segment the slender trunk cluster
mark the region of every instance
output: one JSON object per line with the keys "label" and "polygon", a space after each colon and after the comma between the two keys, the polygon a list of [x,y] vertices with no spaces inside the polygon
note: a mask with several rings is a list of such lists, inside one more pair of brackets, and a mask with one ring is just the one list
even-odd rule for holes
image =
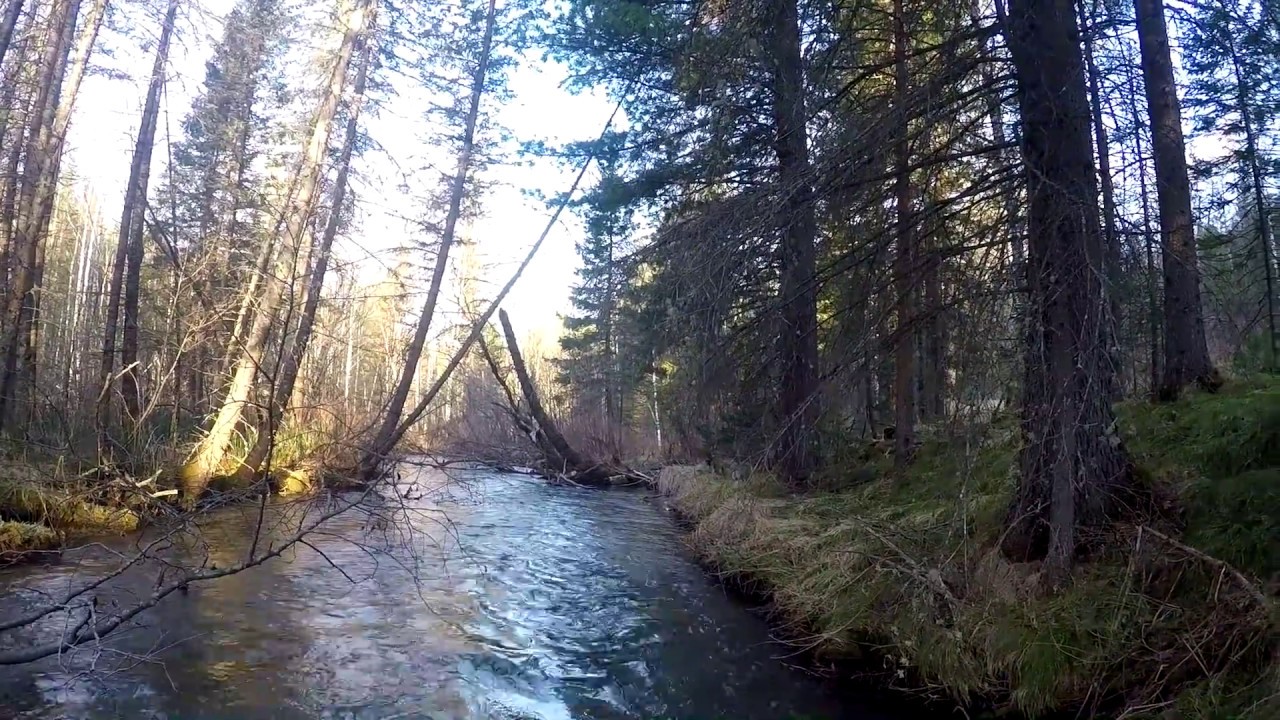
{"label": "slender trunk cluster", "polygon": [[[255,299],[245,298],[241,308],[253,307],[252,319],[239,347],[230,348],[237,356],[223,402],[210,428],[181,471],[183,490],[188,502],[194,502],[217,473],[240,473],[243,462],[231,463],[231,455],[235,436],[252,403],[259,373],[265,366],[266,353],[277,314],[300,255],[333,125],[358,42],[366,35],[373,19],[374,6],[371,0],[355,0],[344,12],[343,35],[335,63],[318,108],[278,226],[283,229],[282,246],[276,272],[269,272],[261,282],[261,294]],[[259,258],[269,258],[272,253],[265,247]],[[274,245],[274,238],[267,236],[263,245]],[[247,293],[256,290],[257,282],[250,282]],[[259,427],[257,432],[269,432],[269,428]],[[249,473],[257,470],[252,467],[244,467]]]}
{"label": "slender trunk cluster", "polygon": [[29,388],[30,363],[33,358],[29,352],[38,301],[38,285],[40,252],[48,219],[40,213],[56,190],[59,141],[55,134],[55,122],[61,97],[61,92],[80,8],[80,0],[60,0],[54,6],[47,20],[37,88],[27,119],[27,141],[23,157],[23,169],[16,199],[8,256],[10,279],[5,308],[4,360],[0,378],[0,428],[12,432],[17,407],[23,399],[19,394],[20,388]]}

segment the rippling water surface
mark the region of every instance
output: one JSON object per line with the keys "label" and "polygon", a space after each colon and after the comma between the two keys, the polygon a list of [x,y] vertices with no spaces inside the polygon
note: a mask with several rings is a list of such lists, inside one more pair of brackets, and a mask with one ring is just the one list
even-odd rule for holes
{"label": "rippling water surface", "polygon": [[[469,472],[450,481],[422,475],[412,509],[384,523],[354,511],[335,518],[312,543],[258,568],[170,597],[114,643],[112,652],[80,653],[19,668],[0,669],[0,717],[257,718],[621,719],[626,718],[885,718],[834,696],[826,685],[785,663],[786,649],[770,642],[766,624],[724,594],[687,558],[680,535],[659,503],[639,492],[554,488],[524,477]],[[18,612],[44,592],[55,594],[116,562],[111,551],[126,552],[143,538],[71,552],[56,566],[14,568],[0,573],[1,617]],[[229,566],[244,557],[257,517],[252,507],[221,511],[202,528],[206,544],[184,550]],[[125,602],[151,591],[154,571],[127,575],[101,594],[101,602]]]}

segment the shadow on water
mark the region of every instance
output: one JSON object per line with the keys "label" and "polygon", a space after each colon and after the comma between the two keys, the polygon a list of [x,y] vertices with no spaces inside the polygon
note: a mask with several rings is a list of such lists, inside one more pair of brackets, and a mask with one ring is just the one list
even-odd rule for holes
{"label": "shadow on water", "polygon": [[[446,483],[436,475],[416,477],[424,496],[390,523],[370,523],[367,515],[351,511],[334,519],[306,546],[259,567],[168,598],[111,645],[111,652],[82,653],[0,671],[0,717],[62,718],[228,718],[651,719],[889,718],[832,693],[822,681],[786,665],[764,622],[729,597],[684,555],[679,532],[664,511],[639,492],[556,489],[525,477],[470,473]],[[112,565],[112,551],[125,552],[137,538],[111,548],[91,547],[75,551],[57,566],[12,568],[0,574],[4,617]],[[221,510],[203,524],[201,536],[212,562],[229,565],[244,557],[257,517],[252,507]],[[123,575],[99,600],[121,602],[150,593],[154,573]]]}

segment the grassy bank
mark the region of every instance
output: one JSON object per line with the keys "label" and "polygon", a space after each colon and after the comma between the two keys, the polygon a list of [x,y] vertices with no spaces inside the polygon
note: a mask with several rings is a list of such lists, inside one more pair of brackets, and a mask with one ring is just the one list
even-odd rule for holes
{"label": "grassy bank", "polygon": [[[47,557],[67,543],[97,536],[134,532],[154,517],[174,513],[182,499],[178,494],[178,472],[169,471],[136,477],[131,474],[145,468],[175,468],[175,449],[150,445],[126,467],[66,463],[60,458],[31,453],[19,446],[0,456],[0,565]],[[245,471],[245,467],[229,461],[199,499],[201,508],[258,498],[264,490],[284,495],[305,495],[327,490],[363,489],[344,468],[355,467],[356,445],[341,434],[342,428],[326,425],[303,426],[290,423],[280,430],[265,478]],[[240,438],[230,457],[236,460],[248,453],[251,438]]]}
{"label": "grassy bank", "polygon": [[54,463],[34,463],[29,460],[11,461],[0,462],[0,565],[47,557],[58,550],[65,542],[98,535],[127,533],[137,530],[141,522],[138,503],[107,485],[94,485]]}
{"label": "grassy bank", "polygon": [[959,438],[926,441],[909,472],[896,476],[884,457],[849,466],[822,479],[828,490],[790,497],[767,475],[729,478],[702,467],[668,467],[659,482],[675,507],[694,522],[690,543],[708,562],[767,591],[791,636],[831,657],[874,657],[899,684],[1030,715],[1085,709],[1109,716],[1267,719],[1280,717],[1280,667],[1277,643],[1280,549],[1280,380],[1236,383],[1216,396],[1197,395],[1161,408],[1135,402],[1120,409],[1122,433],[1143,478],[1165,507],[1159,518],[1117,528],[1077,570],[1072,588],[1052,597],[1042,590],[1036,563],[1010,564],[995,550],[1014,485],[1018,442],[1016,422],[1007,418]]}

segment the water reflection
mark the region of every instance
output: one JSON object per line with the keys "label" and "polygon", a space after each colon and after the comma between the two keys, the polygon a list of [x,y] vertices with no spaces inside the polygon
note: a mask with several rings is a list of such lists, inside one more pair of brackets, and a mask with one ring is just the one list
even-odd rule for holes
{"label": "water reflection", "polygon": [[[0,671],[0,715],[17,717],[526,719],[874,717],[864,709],[839,704],[820,683],[781,664],[763,623],[732,602],[683,556],[678,533],[662,510],[639,493],[552,488],[526,478],[475,474],[447,484],[437,475],[418,475],[414,507],[388,522],[354,512],[337,517],[313,543],[257,568],[169,598],[114,643],[111,655],[50,659],[34,666]],[[202,545],[181,551],[223,566],[243,559],[257,516],[250,507],[224,511],[204,524]],[[104,553],[86,550],[52,568],[17,568],[0,575],[6,587],[54,592],[111,561]],[[153,575],[129,574],[104,594],[121,602],[150,591]],[[273,506],[271,532],[283,538],[309,505]],[[10,603],[0,614],[19,611],[20,603]]]}

